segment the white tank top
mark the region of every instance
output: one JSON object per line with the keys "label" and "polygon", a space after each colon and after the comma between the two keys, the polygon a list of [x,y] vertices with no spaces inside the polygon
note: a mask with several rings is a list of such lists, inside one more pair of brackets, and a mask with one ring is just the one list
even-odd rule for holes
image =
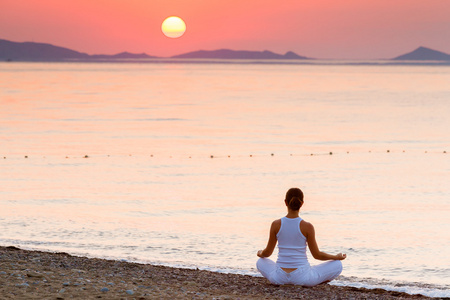
{"label": "white tank top", "polygon": [[302,220],[300,217],[296,218],[292,218],[282,217],[281,220],[281,226],[277,235],[279,252],[276,264],[280,267],[287,268],[298,268],[304,266],[310,266],[306,255],[306,240],[305,236],[301,232],[300,227],[300,223]]}

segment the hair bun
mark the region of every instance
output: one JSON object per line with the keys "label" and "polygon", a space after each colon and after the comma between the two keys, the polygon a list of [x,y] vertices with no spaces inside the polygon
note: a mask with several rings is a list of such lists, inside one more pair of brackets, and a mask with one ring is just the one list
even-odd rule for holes
{"label": "hair bun", "polygon": [[302,202],[302,200],[298,197],[295,196],[291,198],[288,204],[288,205],[290,209],[295,211],[300,209]]}

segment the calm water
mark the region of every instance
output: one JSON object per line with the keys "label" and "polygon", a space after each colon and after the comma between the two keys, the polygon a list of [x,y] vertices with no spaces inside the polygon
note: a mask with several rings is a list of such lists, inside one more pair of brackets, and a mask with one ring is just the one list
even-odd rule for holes
{"label": "calm water", "polygon": [[320,248],[327,252],[346,252],[343,275],[334,284],[383,288],[435,296],[450,296],[450,153],[450,66],[358,66],[207,64],[150,64],[0,63],[0,244],[67,252],[75,254],[256,275],[256,251],[265,247],[271,221],[284,215],[283,198],[285,191],[292,186],[302,187],[306,198],[301,216],[315,225]]}

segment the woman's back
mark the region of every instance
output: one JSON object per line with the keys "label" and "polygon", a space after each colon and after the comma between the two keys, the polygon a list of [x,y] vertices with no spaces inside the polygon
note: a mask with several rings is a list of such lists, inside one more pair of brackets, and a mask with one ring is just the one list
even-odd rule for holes
{"label": "woman's back", "polygon": [[306,254],[306,237],[302,233],[300,229],[300,224],[302,220],[300,217],[295,218],[291,218],[283,217],[281,220],[281,225],[279,230],[277,234],[278,246],[279,250],[277,262],[276,261],[277,265],[283,268],[298,268],[304,266],[310,266]]}

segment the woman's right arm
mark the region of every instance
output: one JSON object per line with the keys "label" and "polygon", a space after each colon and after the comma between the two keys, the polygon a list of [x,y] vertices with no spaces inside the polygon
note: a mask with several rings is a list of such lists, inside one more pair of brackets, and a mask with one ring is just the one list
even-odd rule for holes
{"label": "woman's right arm", "polygon": [[346,254],[338,253],[337,255],[333,255],[320,251],[316,241],[315,234],[314,226],[310,223],[303,221],[302,220],[303,226],[302,231],[307,239],[308,246],[313,257],[318,260],[342,260],[346,258]]}
{"label": "woman's right arm", "polygon": [[266,248],[264,250],[260,250],[257,252],[257,256],[260,257],[269,257],[273,252],[277,242],[277,238],[276,236],[281,226],[281,220],[275,220],[272,224],[270,229],[269,238]]}

